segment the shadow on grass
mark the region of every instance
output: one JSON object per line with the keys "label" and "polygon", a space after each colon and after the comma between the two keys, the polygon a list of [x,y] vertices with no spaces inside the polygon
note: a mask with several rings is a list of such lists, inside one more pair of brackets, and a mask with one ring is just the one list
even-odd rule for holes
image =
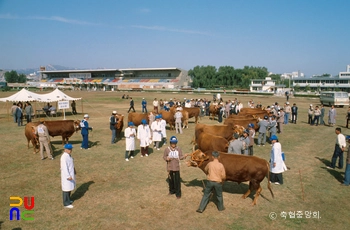
{"label": "shadow on grass", "polygon": [[331,162],[330,161],[323,158],[315,157],[317,159],[321,161],[325,166],[324,167],[320,167],[326,170],[337,180],[341,183],[343,182],[344,176],[341,174],[344,174],[344,172],[340,172],[335,170],[336,169],[328,169],[327,166],[331,165]]}
{"label": "shadow on grass", "polygon": [[84,183],[81,185],[79,187],[74,193],[73,195],[72,193],[71,199],[74,200],[78,200],[84,196],[84,195],[88,190],[90,185],[96,182],[92,181],[89,181],[89,182]]}
{"label": "shadow on grass", "polygon": [[100,146],[100,144],[101,146],[100,141],[96,141],[92,142],[94,141],[89,141],[90,145],[89,146],[90,148]]}

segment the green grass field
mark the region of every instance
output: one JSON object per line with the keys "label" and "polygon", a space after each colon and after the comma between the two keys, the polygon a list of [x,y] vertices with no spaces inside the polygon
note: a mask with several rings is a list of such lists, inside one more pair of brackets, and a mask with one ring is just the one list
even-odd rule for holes
{"label": "green grass field", "polygon": [[[196,213],[202,194],[204,173],[197,168],[187,167],[185,161],[181,162],[182,198],[178,200],[173,196],[168,196],[166,164],[162,158],[164,147],[151,153],[149,157],[140,158],[139,145],[137,141],[137,156],[129,162],[124,161],[125,143],[124,138],[115,145],[110,144],[109,116],[114,109],[125,116],[124,123],[126,124],[129,101],[120,99],[123,92],[66,92],[73,97],[82,97],[84,113],[90,113],[89,125],[95,127],[89,138],[91,150],[80,150],[81,138],[80,133],[74,134],[70,140],[74,147],[72,154],[77,172],[77,189],[73,191],[74,209],[63,209],[60,176],[60,156],[63,150],[60,137],[52,138],[55,160],[40,160],[40,154],[34,155],[31,149],[27,149],[24,127],[17,127],[12,118],[7,118],[7,103],[0,103],[0,137],[1,141],[0,182],[0,229],[190,229],[347,229],[350,223],[348,216],[350,205],[350,187],[340,186],[345,170],[330,170],[326,168],[333,153],[336,136],[334,127],[322,126],[311,126],[307,124],[307,109],[310,103],[317,104],[320,100],[309,98],[291,98],[290,103],[297,103],[299,110],[298,123],[285,125],[283,134],[279,135],[283,150],[286,154],[286,163],[290,170],[284,173],[284,185],[271,185],[275,196],[273,200],[267,188],[267,178],[262,183],[262,195],[258,200],[257,206],[252,206],[252,195],[244,200],[240,198],[248,187],[247,183],[238,184],[231,182],[224,182],[224,202],[226,210],[222,212],[217,211],[215,203],[210,202],[203,214]],[[9,221],[10,196],[35,196],[34,221],[18,220]],[[150,109],[154,98],[211,98],[211,95],[180,93],[156,93],[137,92],[129,94],[134,98],[137,112],[141,112],[141,98],[146,97]],[[274,96],[223,95],[224,100],[238,97],[246,108],[248,100],[261,101],[264,106],[276,102],[283,104],[286,98]],[[195,120],[191,119],[189,129],[184,130],[184,135],[178,135],[179,145],[185,153],[190,153],[192,147],[190,143],[194,135]],[[350,134],[350,130],[344,127],[347,108],[337,108],[337,127],[341,127],[344,134]],[[255,147],[254,152],[256,156],[269,160],[271,146]],[[81,103],[77,102],[78,116],[67,115],[67,119],[82,119]],[[319,218],[305,217],[306,212],[319,212]],[[288,212],[299,212],[303,214],[300,218],[291,218]],[[218,124],[205,116],[200,122],[208,124]],[[11,92],[1,92],[0,97],[7,97]],[[175,135],[175,131],[167,131],[167,137]],[[271,220],[272,212],[277,214],[276,220]],[[279,215],[283,212],[287,213],[286,220]],[[34,102],[34,107],[41,108],[42,104]],[[60,117],[48,119],[63,119]]]}

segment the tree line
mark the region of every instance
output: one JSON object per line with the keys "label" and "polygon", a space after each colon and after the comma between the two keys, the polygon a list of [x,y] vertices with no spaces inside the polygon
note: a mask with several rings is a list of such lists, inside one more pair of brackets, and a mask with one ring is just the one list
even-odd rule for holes
{"label": "tree line", "polygon": [[26,83],[27,79],[25,74],[18,74],[16,71],[12,70],[13,71],[6,72],[5,75],[5,79],[7,83]]}
{"label": "tree line", "polygon": [[260,67],[246,66],[242,69],[236,69],[231,66],[222,66],[217,69],[215,66],[206,66],[197,66],[189,70],[188,73],[192,80],[192,88],[220,88],[231,89],[235,88],[248,89],[252,79],[264,79],[269,76],[274,80],[280,80],[280,75],[278,74],[268,75],[268,69],[265,67]]}

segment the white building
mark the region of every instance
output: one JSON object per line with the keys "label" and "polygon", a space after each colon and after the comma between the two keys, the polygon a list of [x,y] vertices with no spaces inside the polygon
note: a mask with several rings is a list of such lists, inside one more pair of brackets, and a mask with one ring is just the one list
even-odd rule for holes
{"label": "white building", "polygon": [[250,92],[268,92],[272,93],[283,92],[286,86],[284,85],[277,85],[275,80],[272,80],[271,77],[267,77],[264,79],[252,79],[251,81],[250,88]]}
{"label": "white building", "polygon": [[304,77],[304,73],[299,72],[301,71],[297,71],[295,72],[289,73],[285,73],[281,74],[281,79],[293,79],[301,77]]}

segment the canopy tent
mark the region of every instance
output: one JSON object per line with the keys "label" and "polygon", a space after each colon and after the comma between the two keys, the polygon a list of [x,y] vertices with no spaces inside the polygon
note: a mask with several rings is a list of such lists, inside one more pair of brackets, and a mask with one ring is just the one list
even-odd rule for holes
{"label": "canopy tent", "polygon": [[24,88],[23,89],[16,93],[8,97],[4,98],[0,98],[0,101],[6,102],[8,101],[12,102],[27,101],[37,101],[39,95],[40,97],[41,95],[34,93],[29,91]]}
{"label": "canopy tent", "polygon": [[[16,93],[8,97],[4,98],[0,98],[0,101],[7,102],[18,102],[20,101],[24,102],[28,101],[31,102],[35,101],[36,102],[47,102],[45,103],[63,101],[81,100],[81,98],[74,98],[67,95],[58,89],[56,89],[52,92],[45,94],[39,94],[31,92],[23,88],[23,89]],[[64,111],[64,120],[65,118],[65,109]],[[83,104],[82,106],[82,112],[83,110]],[[9,115],[9,111],[8,109],[8,113]]]}

